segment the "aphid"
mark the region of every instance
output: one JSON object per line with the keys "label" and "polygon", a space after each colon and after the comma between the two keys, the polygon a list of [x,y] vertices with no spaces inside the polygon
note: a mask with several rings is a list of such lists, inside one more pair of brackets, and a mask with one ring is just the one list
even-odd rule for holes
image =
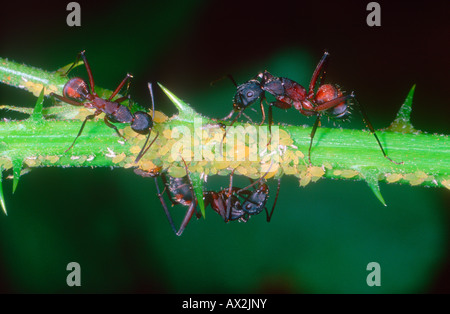
{"label": "aphid", "polygon": [[69,151],[74,145],[79,136],[81,135],[87,121],[94,118],[103,112],[105,114],[104,121],[107,126],[113,128],[120,137],[125,138],[120,133],[116,126],[111,122],[125,123],[129,123],[132,129],[136,132],[142,134],[148,134],[147,138],[135,161],[137,163],[148,150],[159,135],[158,134],[146,149],[146,146],[149,140],[153,125],[154,109],[154,100],[151,83],[148,84],[151,96],[153,112],[153,117],[142,111],[138,111],[132,114],[129,108],[120,103],[130,98],[126,96],[112,100],[132,77],[129,73],[125,77],[108,99],[104,99],[98,96],[95,90],[95,85],[91,69],[85,55],[85,50],[78,54],[75,62],[67,72],[68,73],[78,61],[80,57],[83,59],[89,79],[90,91],[87,82],[78,77],[74,77],[67,82],[64,87],[62,96],[52,93],[50,95],[61,101],[77,106],[83,106],[89,109],[95,109],[95,112],[85,118],[80,129],[71,146],[65,152]]}
{"label": "aphid", "polygon": [[[356,100],[353,92],[345,96],[338,86],[330,84],[325,84],[321,85],[320,82],[324,75],[324,64],[330,54],[326,51],[317,66],[312,76],[308,90],[296,82],[290,79],[281,77],[276,77],[266,71],[260,73],[254,78],[238,86],[232,78],[233,83],[237,86],[237,90],[233,100],[233,110],[223,119],[230,119],[235,112],[238,113],[230,126],[239,118],[243,111],[254,103],[259,99],[263,118],[261,124],[265,121],[265,115],[263,102],[266,98],[264,93],[267,92],[275,97],[276,101],[269,103],[269,111],[268,115],[269,123],[269,132],[273,122],[272,115],[272,107],[287,109],[293,107],[305,116],[315,116],[317,117],[312,129],[308,155],[309,162],[311,165],[311,152],[314,136],[319,125],[320,127],[320,120],[323,115],[337,119],[343,119],[348,116],[350,107],[350,100]],[[359,106],[362,116],[370,131],[374,136],[385,158],[396,164],[403,164],[394,161],[386,154],[382,145],[374,129],[362,107],[363,106]]]}

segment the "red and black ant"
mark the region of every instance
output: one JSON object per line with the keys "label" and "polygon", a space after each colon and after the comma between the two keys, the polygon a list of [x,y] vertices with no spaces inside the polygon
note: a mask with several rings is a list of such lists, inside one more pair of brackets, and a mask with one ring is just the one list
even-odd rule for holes
{"label": "red and black ant", "polygon": [[[317,128],[320,124],[320,120],[323,115],[337,119],[342,119],[349,115],[350,111],[350,100],[355,100],[355,96],[353,92],[349,95],[344,95],[340,88],[336,85],[328,84],[321,85],[320,82],[324,75],[324,64],[330,54],[326,51],[317,66],[312,76],[308,90],[296,82],[290,79],[281,77],[276,77],[266,71],[260,73],[252,79],[238,86],[232,77],[228,75],[237,88],[233,101],[233,110],[223,120],[230,119],[235,112],[239,112],[236,118],[232,121],[230,127],[238,119],[245,109],[260,99],[260,105],[263,117],[261,123],[265,121],[265,114],[263,104],[263,100],[265,100],[265,92],[269,93],[275,97],[276,101],[269,103],[269,131],[271,131],[272,119],[272,107],[287,109],[293,107],[306,116],[315,116],[317,117],[312,129],[310,144],[308,152],[309,163],[311,164],[311,152],[313,141]],[[386,154],[380,141],[362,106],[359,106],[362,116],[370,131],[374,136],[385,158],[396,164],[403,164],[394,161]]]}
{"label": "red and black ant", "polygon": [[[161,203],[167,218],[173,231],[178,236],[180,237],[195,212],[198,219],[202,215],[196,211],[197,206],[197,202],[186,163],[183,158],[183,160],[186,172],[186,176],[178,178],[167,175],[163,172],[161,172],[160,166],[148,172],[138,168],[134,170],[135,173],[143,177],[154,177],[158,197]],[[163,196],[164,191],[165,191],[173,206],[176,205],[181,205],[188,208],[179,228],[177,230]],[[164,190],[162,194],[161,192],[158,183],[157,177],[161,177],[164,185]]]}
{"label": "red and black ant", "polygon": [[158,136],[158,134],[146,149],[145,148],[149,140],[153,125],[154,111],[154,99],[152,89],[152,84],[148,84],[150,91],[152,103],[153,117],[142,111],[138,111],[132,114],[129,108],[120,104],[129,98],[129,96],[125,96],[112,100],[132,77],[129,73],[125,77],[108,99],[101,98],[95,91],[95,85],[91,69],[85,55],[85,51],[81,51],[77,56],[76,61],[69,69],[66,74],[70,72],[73,67],[77,64],[80,57],[83,59],[89,79],[90,92],[86,81],[78,77],[74,77],[67,82],[63,89],[63,96],[52,93],[50,95],[63,102],[77,106],[83,106],[89,109],[95,109],[95,112],[85,118],[80,129],[71,146],[65,152],[69,151],[74,145],[79,136],[81,135],[87,121],[94,118],[103,112],[105,114],[104,121],[107,126],[114,129],[119,136],[123,138],[116,126],[110,122],[130,123],[132,129],[136,132],[142,134],[148,134],[147,138],[141,150],[134,161],[137,163],[149,149]]}

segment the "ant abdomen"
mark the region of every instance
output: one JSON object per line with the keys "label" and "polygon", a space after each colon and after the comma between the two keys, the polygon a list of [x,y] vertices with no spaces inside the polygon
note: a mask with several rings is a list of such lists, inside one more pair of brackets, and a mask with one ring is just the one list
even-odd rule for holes
{"label": "ant abdomen", "polygon": [[90,92],[89,92],[87,83],[82,79],[77,77],[74,78],[70,79],[65,85],[63,91],[63,96],[71,98],[79,101],[83,101],[89,98]]}
{"label": "ant abdomen", "polygon": [[[331,84],[325,84],[321,85],[317,91],[315,98],[318,105],[320,105],[324,103],[329,102],[335,99],[343,96],[342,91],[338,87]],[[343,118],[348,112],[348,106],[347,101],[344,101],[331,108],[326,110],[326,114],[334,118]]]}
{"label": "ant abdomen", "polygon": [[146,113],[141,111],[136,111],[138,112],[135,112],[133,121],[131,123],[131,127],[135,132],[143,134],[148,134],[150,127],[151,129],[153,125],[153,121],[151,117]]}

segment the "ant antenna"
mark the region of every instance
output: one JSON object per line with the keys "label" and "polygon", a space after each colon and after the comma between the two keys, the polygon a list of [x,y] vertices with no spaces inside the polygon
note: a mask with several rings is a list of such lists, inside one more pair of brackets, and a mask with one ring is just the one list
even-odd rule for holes
{"label": "ant antenna", "polygon": [[[224,133],[224,134],[222,138],[219,146],[220,154],[223,154],[223,143],[226,137],[227,133],[226,127]],[[239,118],[243,113],[243,109],[241,109],[238,113],[237,115],[230,124],[229,127],[233,126],[233,125]],[[234,113],[234,111],[231,112]]]}
{"label": "ant antenna", "polygon": [[149,90],[151,98],[152,104],[152,120],[154,120],[155,112],[154,96],[153,94],[152,83],[149,82],[148,85]]}
{"label": "ant antenna", "polygon": [[238,86],[235,80],[231,74],[227,74],[215,80],[210,83],[211,86],[218,82],[219,81],[220,81],[226,78],[227,76],[230,79],[235,86],[236,87]]}
{"label": "ant antenna", "polygon": [[[155,141],[159,135],[159,132],[157,132],[156,136],[145,150],[144,149],[144,148],[147,144],[149,140],[153,126],[153,124],[151,128],[150,126],[149,134],[144,144],[143,149],[138,155],[135,161],[136,164],[145,154]],[[152,125],[154,121],[155,111],[155,107],[153,91],[152,87],[152,83],[149,82],[148,85],[149,90],[152,104]]]}

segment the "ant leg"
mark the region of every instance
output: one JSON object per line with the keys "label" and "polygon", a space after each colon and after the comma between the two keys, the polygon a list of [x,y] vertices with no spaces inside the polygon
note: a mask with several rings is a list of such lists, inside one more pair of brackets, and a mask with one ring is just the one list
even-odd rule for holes
{"label": "ant leg", "polygon": [[311,136],[310,144],[308,152],[308,156],[309,164],[312,165],[311,160],[311,152],[313,141],[317,128],[320,124],[320,120],[321,114],[322,111],[327,110],[336,106],[342,103],[343,102],[347,101],[347,99],[355,97],[354,96],[353,92],[352,94],[344,96],[339,97],[332,100],[316,106],[313,110],[317,112],[317,118],[313,126],[312,133],[311,131],[310,138]]}
{"label": "ant leg", "polygon": [[[227,209],[225,208],[224,207],[222,202],[221,201],[218,205],[218,212],[221,217],[224,221],[225,223],[229,221],[229,216],[227,216]],[[224,202],[227,204],[228,204],[228,199]]]}
{"label": "ant leg", "polygon": [[[360,112],[361,112],[364,121],[368,127],[370,131],[374,136],[383,154],[383,156],[392,162],[396,164],[403,164],[403,162],[397,162],[393,160],[388,156],[387,155],[375,131],[375,130],[370,122],[366,113],[363,106],[358,102]],[[346,96],[342,96],[332,100],[316,106],[314,110],[319,112],[325,110],[332,108],[343,102],[347,101],[347,99],[352,98],[356,100],[354,93],[352,92],[351,94]],[[311,150],[311,145],[310,148]]]}
{"label": "ant leg", "polygon": [[273,123],[273,105],[271,102],[269,105],[268,115],[269,125],[269,133],[270,137],[267,145],[268,147],[271,143],[272,137],[271,127]]}
{"label": "ant leg", "polygon": [[230,113],[228,115],[221,119],[222,120],[229,120],[235,112],[235,111],[233,108]]}
{"label": "ant leg", "polygon": [[225,222],[227,222],[231,220],[231,199],[229,196],[226,200],[226,205],[225,216],[223,217]]}
{"label": "ant leg", "polygon": [[121,104],[123,101],[127,100],[131,101],[131,96],[129,95],[125,96],[124,96],[114,100],[114,102]]}
{"label": "ant leg", "polygon": [[271,144],[272,136],[272,134],[271,127],[273,123],[272,108],[273,104],[271,103],[269,103],[268,115],[269,125],[269,139],[266,146],[267,147]]}
{"label": "ant leg", "polygon": [[75,67],[79,60],[81,55],[81,53],[78,53],[75,61],[67,71],[66,71],[65,75],[66,77],[68,73]]}
{"label": "ant leg", "polygon": [[181,157],[183,161],[188,179],[190,184],[191,197],[192,199],[191,203],[187,211],[178,231],[176,234],[177,236],[181,236],[182,233],[192,217],[195,210],[197,204],[197,200],[195,194],[193,190],[193,185],[190,177],[188,168],[186,163],[185,160]]}
{"label": "ant leg", "polygon": [[193,200],[189,207],[183,220],[177,233],[176,234],[177,236],[181,236],[184,231],[185,228],[191,219],[195,210],[196,204],[195,200],[194,202]]}
{"label": "ant leg", "polygon": [[223,215],[224,221],[227,222],[230,220],[231,216],[231,195],[233,194],[232,190],[233,190],[232,186],[234,171],[235,173],[236,168],[232,170],[232,171],[230,174],[229,186],[227,195],[226,200],[226,206],[225,215]]}
{"label": "ant leg", "polygon": [[278,184],[277,191],[273,206],[269,215],[267,208],[265,206],[266,218],[267,222],[270,222],[271,218],[275,208],[279,194],[281,182],[281,179],[278,179]]}
{"label": "ant leg", "polygon": [[155,177],[155,183],[158,195],[158,197],[161,203],[167,218],[172,229],[175,234],[177,234],[177,230],[176,229],[172,218],[166,204],[162,194],[160,191],[159,186],[157,181],[157,177]]}
{"label": "ant leg", "polygon": [[249,189],[255,185],[259,183],[263,180],[264,180],[267,175],[269,172],[273,164],[273,160],[272,160],[270,165],[268,169],[264,175],[257,180],[253,182],[249,185],[248,186],[237,191],[238,192],[234,193],[239,195],[239,194]]}
{"label": "ant leg", "polygon": [[[130,84],[129,80],[134,77],[131,74],[127,73],[126,77],[125,77],[108,99],[108,101],[111,101],[119,92],[127,82],[128,80],[127,90],[126,94],[128,94]],[[117,100],[114,102],[118,102]]]}
{"label": "ant leg", "polygon": [[[227,132],[227,131],[225,128],[224,134],[221,141],[219,148],[220,150],[220,154],[224,153],[223,152],[223,142],[226,136]],[[232,122],[230,123],[229,127],[231,127],[243,113],[244,109],[241,109],[238,113],[238,114]]]}
{"label": "ant leg", "polygon": [[[402,162],[397,162],[393,160],[388,156],[387,155],[375,131],[375,130],[370,122],[363,106],[358,102],[358,105],[363,118],[363,120],[366,124],[370,131],[374,136],[382,152],[384,157],[395,164],[399,165],[404,164],[403,160]],[[355,98],[354,98],[355,100],[357,99]]]}
{"label": "ant leg", "polygon": [[308,156],[309,164],[312,165],[311,160],[311,152],[313,141],[313,139],[315,135],[318,125],[319,127],[320,122],[320,118],[321,116],[319,112],[317,115],[317,118],[313,126],[310,136],[310,143],[308,151]]}
{"label": "ant leg", "polygon": [[271,142],[272,135],[271,131],[271,127],[273,123],[273,108],[274,106],[281,109],[288,109],[292,107],[293,106],[285,102],[279,101],[281,100],[277,100],[274,102],[268,103],[269,109],[268,117],[269,121],[269,132],[271,137],[269,142],[268,144],[272,143]]}
{"label": "ant leg", "polygon": [[92,119],[101,113],[101,111],[96,111],[94,114],[90,115],[87,116],[83,122],[81,127],[71,146],[66,150],[65,149],[65,153],[69,151],[74,145],[78,137],[81,135],[87,121],[88,120]]}
{"label": "ant leg", "polygon": [[54,93],[50,93],[50,96],[55,98],[63,102],[73,105],[78,106],[82,106],[83,104],[83,103],[67,98],[63,96],[58,95]]}
{"label": "ant leg", "polygon": [[145,150],[144,149],[146,145],[147,144],[151,134],[151,132],[149,132],[149,134],[141,150],[135,160],[135,163],[137,163],[146,153],[153,144],[158,137],[159,136],[159,132],[158,131],[155,137]]}
{"label": "ant leg", "polygon": [[[310,145],[308,151],[308,156],[309,164],[312,165],[311,160],[311,152],[313,141],[317,128],[320,124],[320,120],[321,114],[322,111],[330,109],[344,102],[349,98],[353,98],[355,94],[351,94],[346,96],[342,96],[314,107],[314,112],[315,110],[317,114],[317,118],[313,126],[312,131],[310,135],[311,140],[310,141]],[[323,59],[327,56],[325,55],[324,55]]]}
{"label": "ant leg", "polygon": [[227,199],[231,196],[233,192],[231,191],[233,190],[232,185],[234,173],[236,169],[235,167],[231,172],[230,175],[229,186],[227,195]]}
{"label": "ant leg", "polygon": [[96,95],[94,90],[95,86],[95,85],[91,69],[85,55],[85,50],[81,51],[77,57],[78,59],[80,55],[81,56],[84,62],[87,72],[89,79],[90,84],[91,92],[93,95]]}
{"label": "ant leg", "polygon": [[[233,109],[228,115],[221,119],[222,121],[227,120],[229,120],[236,111]],[[251,123],[253,123],[252,119],[246,114],[243,112],[243,108],[241,111],[239,111],[238,115],[242,115],[241,114],[245,116]],[[230,126],[236,121],[234,119],[232,123]],[[215,119],[211,119],[216,121],[218,120]]]}
{"label": "ant leg", "polygon": [[347,101],[350,98],[356,99],[353,93],[349,94],[351,95],[342,96],[323,103],[315,106],[314,109],[314,111],[319,112],[333,108],[342,103]]}
{"label": "ant leg", "polygon": [[317,80],[321,81],[324,75],[324,65],[326,60],[329,55],[329,54],[326,50],[325,52],[321,59],[316,67],[316,68],[311,79],[309,87],[309,91],[308,98],[313,97],[314,93],[315,86],[318,85],[320,86],[320,82]]}
{"label": "ant leg", "polygon": [[124,138],[125,140],[125,137],[121,134],[120,133],[117,127],[111,123],[110,122],[109,118],[105,115],[104,117],[104,121],[107,126],[114,129],[118,135],[118,136]]}
{"label": "ant leg", "polygon": [[[263,104],[263,98],[265,99],[264,95],[263,97],[262,95],[260,101],[260,106],[262,114],[262,120],[260,124],[261,126],[264,123],[265,119],[265,112]],[[269,123],[270,125],[270,122]]]}
{"label": "ant leg", "polygon": [[269,131],[271,135],[271,126],[273,123],[273,108],[272,110],[273,105],[271,102],[269,105],[268,115],[269,125]]}
{"label": "ant leg", "polygon": [[249,123],[253,123],[253,120],[249,117],[251,116],[249,116],[243,112],[242,115],[247,119],[251,122]]}

